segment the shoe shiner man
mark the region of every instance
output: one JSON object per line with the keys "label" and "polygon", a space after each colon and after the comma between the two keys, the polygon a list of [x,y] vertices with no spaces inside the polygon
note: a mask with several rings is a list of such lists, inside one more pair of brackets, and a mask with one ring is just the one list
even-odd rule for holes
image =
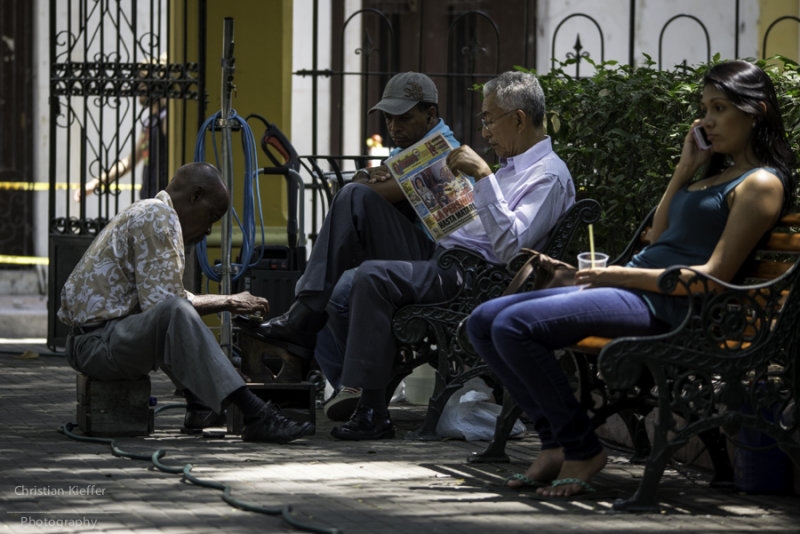
{"label": "shoe shiner man", "polygon": [[447,160],[448,167],[475,178],[475,203],[479,217],[436,243],[419,235],[422,231],[396,210],[386,209],[386,200],[363,184],[348,184],[334,199],[311,252],[306,270],[296,286],[296,299],[287,313],[250,328],[251,334],[300,354],[313,352],[316,334],[327,321],[325,310],[334,286],[344,271],[358,265],[350,292],[349,317],[342,380],[344,386],[363,388],[356,410],[345,424],[332,430],[335,438],[355,440],[391,437],[394,433],[386,403],[386,386],[390,382],[396,347],[391,332],[391,318],[399,307],[410,304],[440,301],[455,293],[459,283],[456,270],[442,270],[436,261],[443,250],[458,245],[467,247],[494,261],[508,261],[523,246],[539,248],[559,218],[574,202],[575,192],[570,173],[561,159],[552,150],[550,140],[544,133],[544,95],[534,75],[508,71],[484,85],[483,134],[502,162],[496,174],[470,147],[462,146],[452,151]]}
{"label": "shoe shiner man", "polygon": [[160,368],[179,386],[191,392],[185,423],[191,428],[214,418],[195,411],[203,409],[201,403],[220,415],[229,402],[240,408],[244,419],[243,440],[284,443],[314,432],[312,423],[299,424],[284,417],[276,406],[263,401],[250,391],[201,318],[202,314],[226,311],[237,313],[268,313],[268,300],[245,292],[232,295],[192,295],[184,289],[182,280],[185,263],[184,249],[199,242],[228,209],[230,198],[218,169],[208,163],[190,163],[179,168],[168,186],[152,199],[139,200],[115,216],[94,240],[65,283],[58,318],[71,328],[65,348],[68,361],[75,370],[100,380],[134,379]]}

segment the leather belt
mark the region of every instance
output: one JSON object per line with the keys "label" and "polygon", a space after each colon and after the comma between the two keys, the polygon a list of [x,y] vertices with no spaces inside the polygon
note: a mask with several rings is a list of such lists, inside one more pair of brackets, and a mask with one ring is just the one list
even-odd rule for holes
{"label": "leather belt", "polygon": [[82,335],[87,334],[102,327],[106,324],[104,323],[93,323],[84,325],[74,326],[70,327],[70,332],[73,336],[76,335]]}

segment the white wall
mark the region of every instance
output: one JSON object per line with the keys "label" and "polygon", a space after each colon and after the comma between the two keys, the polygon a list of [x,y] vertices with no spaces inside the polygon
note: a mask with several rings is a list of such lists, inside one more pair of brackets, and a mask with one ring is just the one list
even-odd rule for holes
{"label": "white wall", "polygon": [[[34,27],[34,64],[32,81],[34,94],[33,105],[34,151],[33,174],[35,182],[48,182],[49,142],[49,107],[48,103],[49,89],[49,2],[45,0],[35,0],[34,13],[38,14]],[[34,208],[35,212],[34,231],[34,255],[41,257],[48,257],[48,236],[49,232],[48,195],[47,191],[39,191],[34,194]]]}
{"label": "white wall", "polygon": [[[312,101],[311,77],[295,76],[292,81],[292,142],[300,154],[312,154]],[[313,68],[313,42],[311,34],[312,24],[313,0],[294,0],[293,55],[293,71]],[[330,98],[331,84],[329,78],[320,77],[318,83],[318,127],[317,154],[330,154],[329,140],[331,103]],[[332,62],[331,49],[330,2],[319,1],[318,69],[331,69]],[[344,154],[361,154],[364,141],[360,137],[359,120],[355,119],[344,123]],[[344,109],[360,110],[361,96],[361,77],[354,76],[345,78],[344,91]],[[345,33],[345,50],[350,51],[360,47],[361,26],[357,19],[349,24]],[[358,56],[346,52],[344,71],[353,72],[360,70]],[[345,20],[361,7],[361,0],[345,0]]]}
{"label": "white wall", "polygon": [[[293,75],[292,80],[291,141],[300,155],[312,154],[312,108],[313,102],[312,77]],[[313,69],[313,46],[312,28],[313,0],[293,0],[293,16],[292,71]],[[330,127],[329,99],[330,91],[330,78],[320,77],[318,81],[318,131],[324,133],[317,138],[317,153],[324,154],[329,153],[329,141],[326,134]],[[331,48],[326,44],[331,42],[330,29],[330,2],[319,1],[319,33],[317,38],[322,45],[318,50],[318,68],[322,69],[329,68],[331,64]]]}
{"label": "white wall", "polygon": [[[693,17],[701,21],[709,35],[710,57],[719,52],[723,59],[735,59],[735,23],[734,2],[730,0],[637,0],[635,10],[635,23],[634,64],[643,65],[647,53],[659,65],[659,40],[663,27],[675,16],[684,15],[672,21],[664,30],[661,56],[662,68],[668,69],[685,61],[692,66],[705,62],[709,55],[704,30]],[[595,25],[586,17],[574,17],[565,22],[558,31],[554,48],[551,44],[556,27],[570,14],[581,13],[595,19],[603,32],[605,44],[605,59],[628,63],[629,19],[629,0],[561,0],[540,3],[538,31],[542,44],[539,49],[537,60],[541,72],[549,71],[551,55],[563,60],[567,53],[574,53],[573,46],[579,34],[584,53],[589,52],[593,60],[600,61],[600,35]],[[755,57],[757,50],[758,1],[745,1],[740,3],[739,57]],[[593,70],[585,63],[581,68],[581,74],[590,74]]]}

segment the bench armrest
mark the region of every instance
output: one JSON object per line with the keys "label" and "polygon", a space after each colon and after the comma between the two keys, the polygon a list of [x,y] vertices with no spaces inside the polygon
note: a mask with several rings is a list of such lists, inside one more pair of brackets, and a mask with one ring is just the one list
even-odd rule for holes
{"label": "bench armrest", "polygon": [[[797,333],[796,322],[800,313],[800,297],[794,289],[800,277],[800,263],[796,263],[780,276],[770,281],[747,285],[731,284],[686,266],[674,266],[666,270],[659,280],[659,288],[665,293],[671,293],[680,285],[692,293],[674,298],[686,299],[688,309],[684,321],[672,331],[660,335],[617,338],[606,345],[600,353],[599,370],[611,388],[628,388],[636,384],[644,365],[654,371],[671,365],[713,375],[724,369],[727,373],[740,374],[775,363],[785,366],[787,354],[781,347],[785,347],[788,338],[800,340]],[[693,274],[682,280],[681,273],[688,271]]]}

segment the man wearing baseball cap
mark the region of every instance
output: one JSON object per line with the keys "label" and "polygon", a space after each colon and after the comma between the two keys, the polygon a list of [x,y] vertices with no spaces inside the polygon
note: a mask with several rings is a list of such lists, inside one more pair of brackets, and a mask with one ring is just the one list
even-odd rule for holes
{"label": "man wearing baseball cap", "polygon": [[[389,154],[393,155],[434,133],[442,133],[455,148],[460,145],[449,128],[439,116],[438,109],[438,90],[433,81],[425,74],[414,72],[405,72],[393,76],[385,87],[381,100],[371,108],[369,112],[382,111],[388,132],[395,146]],[[365,183],[392,203],[405,202],[405,196],[385,165],[357,170],[352,181],[358,183]],[[413,219],[417,219],[410,211],[406,213]]]}
{"label": "man wearing baseball cap", "polygon": [[[438,115],[438,90],[432,79],[424,74],[416,72],[405,72],[394,75],[385,86],[381,100],[370,109],[370,113],[377,111],[382,112],[390,136],[395,146],[390,152],[390,157],[433,133],[442,133],[453,147],[461,146],[452,131]],[[342,387],[340,382],[348,325],[350,292],[356,269],[351,269],[342,274],[334,289],[327,307],[328,323],[318,334],[314,357],[328,380],[337,392],[324,406],[324,413],[333,421],[346,421],[352,413],[360,396],[360,390],[356,388]],[[409,202],[385,165],[357,170],[353,178],[353,182],[367,185],[382,196],[428,235]]]}

